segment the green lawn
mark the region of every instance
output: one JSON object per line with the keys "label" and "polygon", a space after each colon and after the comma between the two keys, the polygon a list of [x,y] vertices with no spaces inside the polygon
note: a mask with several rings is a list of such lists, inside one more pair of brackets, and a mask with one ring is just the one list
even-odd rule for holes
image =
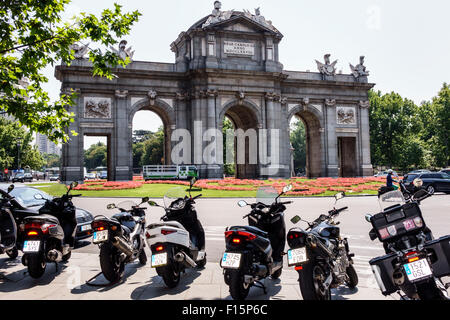
{"label": "green lawn", "polygon": [[[81,194],[85,197],[143,197],[147,196],[151,198],[162,198],[169,189],[180,186],[169,184],[145,184],[141,187],[136,189],[118,190],[94,191],[76,190],[72,191],[72,194]],[[216,198],[252,198],[256,196],[256,191],[236,191],[214,190],[208,190],[204,189],[201,191],[192,192],[193,196],[201,193],[203,197]],[[59,196],[66,192],[66,187],[62,184],[50,183],[34,184],[32,186],[36,187],[43,191],[55,196]],[[347,193],[347,195],[376,194],[378,192],[367,190],[360,193]],[[319,195],[314,196],[316,197],[329,196],[335,195],[336,191],[327,191]]]}

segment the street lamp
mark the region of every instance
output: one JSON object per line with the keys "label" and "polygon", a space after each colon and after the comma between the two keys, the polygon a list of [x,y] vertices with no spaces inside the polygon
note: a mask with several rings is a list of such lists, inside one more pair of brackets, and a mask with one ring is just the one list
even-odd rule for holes
{"label": "street lamp", "polygon": [[17,170],[21,169],[20,168],[20,147],[22,143],[22,138],[16,138],[17,148]]}

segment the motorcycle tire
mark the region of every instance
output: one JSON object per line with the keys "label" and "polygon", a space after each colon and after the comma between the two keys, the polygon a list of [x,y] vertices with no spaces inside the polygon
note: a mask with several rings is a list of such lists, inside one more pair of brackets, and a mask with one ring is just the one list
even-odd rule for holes
{"label": "motorcycle tire", "polygon": [[100,251],[100,264],[102,272],[105,278],[112,283],[119,281],[123,277],[125,267],[125,263],[120,261],[120,255],[117,249],[111,245],[106,243],[101,246]]}
{"label": "motorcycle tire", "polygon": [[249,284],[245,284],[243,275],[241,275],[239,271],[230,271],[229,274],[229,290],[231,297],[235,300],[245,300],[248,295],[250,289],[250,285]]}
{"label": "motorcycle tire", "polygon": [[10,250],[6,251],[7,256],[11,259],[13,260],[17,258],[18,256],[18,251],[17,247],[15,247]]}
{"label": "motorcycle tire", "polygon": [[303,269],[299,273],[299,284],[303,299],[306,300],[331,300],[331,292],[330,288],[326,289],[322,287],[322,278],[324,281],[325,273],[321,266],[310,263],[308,263],[303,265]]}
{"label": "motorcycle tire", "polygon": [[272,274],[271,277],[273,279],[277,279],[281,276],[282,272],[282,268],[279,269]]}
{"label": "motorcycle tire", "polygon": [[36,279],[41,277],[44,274],[46,266],[46,263],[44,259],[41,255],[35,254],[33,254],[28,256],[28,271],[31,277]]}
{"label": "motorcycle tire", "polygon": [[141,250],[139,254],[139,261],[141,265],[146,265],[147,261],[147,256],[144,250],[145,249],[141,249]]}
{"label": "motorcycle tire", "polygon": [[180,273],[177,269],[176,271],[175,268],[172,264],[168,264],[168,265],[156,269],[159,269],[158,275],[159,273],[163,279],[164,283],[170,288],[175,288],[178,284],[180,280]]}
{"label": "motorcycle tire", "polygon": [[354,265],[349,265],[349,267],[347,267],[346,272],[349,279],[346,283],[349,288],[352,289],[356,287],[358,283],[358,276],[353,266]]}
{"label": "motorcycle tire", "polygon": [[439,289],[434,283],[424,283],[426,284],[418,285],[417,288],[417,296],[418,294],[420,300],[426,300],[424,301],[431,300],[447,300],[443,293]]}

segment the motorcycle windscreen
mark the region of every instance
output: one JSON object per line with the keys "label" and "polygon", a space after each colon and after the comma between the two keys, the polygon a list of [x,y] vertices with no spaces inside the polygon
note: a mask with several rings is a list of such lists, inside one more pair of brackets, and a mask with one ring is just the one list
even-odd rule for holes
{"label": "motorcycle windscreen", "polygon": [[266,205],[270,205],[274,203],[275,199],[278,195],[277,191],[274,187],[270,186],[266,186],[258,188],[256,195],[256,201],[262,203]]}
{"label": "motorcycle windscreen", "polygon": [[387,209],[388,208],[396,206],[405,204],[405,200],[403,195],[401,191],[399,190],[395,190],[383,194],[379,196],[378,200],[380,208],[383,211]]}
{"label": "motorcycle windscreen", "polygon": [[183,199],[184,199],[186,193],[185,192],[185,188],[179,186],[169,189],[163,197],[164,205],[166,209],[172,206],[176,206],[175,210],[176,209],[179,210],[183,209],[185,202],[183,201],[178,201],[176,200]]}

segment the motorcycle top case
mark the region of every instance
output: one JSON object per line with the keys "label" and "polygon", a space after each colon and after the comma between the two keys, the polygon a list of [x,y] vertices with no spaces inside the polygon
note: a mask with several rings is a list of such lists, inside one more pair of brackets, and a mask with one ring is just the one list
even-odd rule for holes
{"label": "motorcycle top case", "polygon": [[413,202],[402,205],[398,205],[388,208],[384,211],[374,215],[371,219],[372,224],[377,233],[378,238],[380,242],[393,241],[405,235],[413,235],[418,233],[426,228],[425,222],[423,219],[421,211],[417,203]]}

